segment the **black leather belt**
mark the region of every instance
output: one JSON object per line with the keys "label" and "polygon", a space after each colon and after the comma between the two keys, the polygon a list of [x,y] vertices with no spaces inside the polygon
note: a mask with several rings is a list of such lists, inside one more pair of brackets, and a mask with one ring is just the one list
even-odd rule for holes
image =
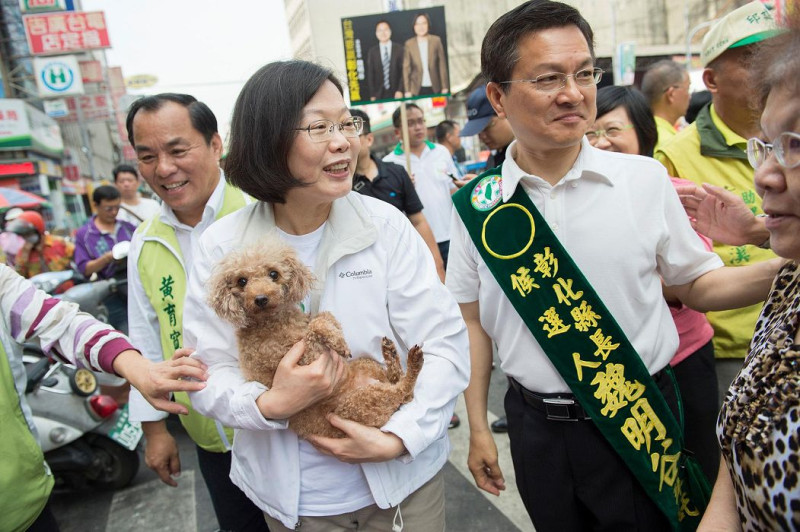
{"label": "black leather belt", "polygon": [[514,379],[509,376],[509,381],[511,386],[521,397],[525,403],[537,410],[545,414],[548,420],[561,421],[574,421],[589,420],[590,418],[572,394],[538,394],[525,388]]}
{"label": "black leather belt", "polygon": [[[526,404],[543,413],[546,414],[548,420],[560,421],[578,421],[591,419],[590,417],[576,399],[574,395],[565,393],[553,394],[539,394],[524,388],[521,384],[511,377],[508,377],[511,387],[518,393]],[[652,376],[658,385],[662,379],[667,376],[667,372],[663,369]]]}

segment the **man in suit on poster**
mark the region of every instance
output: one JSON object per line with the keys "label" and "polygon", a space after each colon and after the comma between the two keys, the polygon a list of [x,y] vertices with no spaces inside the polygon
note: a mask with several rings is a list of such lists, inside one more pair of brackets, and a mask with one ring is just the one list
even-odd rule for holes
{"label": "man in suit on poster", "polygon": [[370,101],[403,98],[403,82],[402,73],[404,48],[401,44],[391,41],[392,32],[390,24],[385,20],[381,20],[376,24],[375,31],[379,43],[370,49],[367,56],[366,71],[366,80],[368,88],[368,93]]}

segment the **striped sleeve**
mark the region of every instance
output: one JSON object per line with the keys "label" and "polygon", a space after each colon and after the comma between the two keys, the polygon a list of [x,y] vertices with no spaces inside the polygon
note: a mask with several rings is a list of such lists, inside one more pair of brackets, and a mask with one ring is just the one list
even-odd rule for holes
{"label": "striped sleeve", "polygon": [[16,341],[20,343],[38,339],[42,349],[49,356],[58,356],[78,366],[114,374],[112,366],[114,358],[123,351],[133,348],[126,336],[80,310],[76,304],[59,300],[48,295],[4,265],[0,265],[0,307],[5,328]]}

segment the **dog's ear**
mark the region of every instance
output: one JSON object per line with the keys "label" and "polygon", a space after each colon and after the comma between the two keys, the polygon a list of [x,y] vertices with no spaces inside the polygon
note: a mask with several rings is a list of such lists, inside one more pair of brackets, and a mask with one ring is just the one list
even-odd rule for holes
{"label": "dog's ear", "polygon": [[216,266],[212,275],[209,279],[207,285],[208,290],[207,301],[209,305],[219,317],[229,322],[237,328],[243,328],[247,323],[247,315],[243,307],[241,298],[237,297],[235,285],[239,275],[235,270],[235,262],[228,257],[222,261]]}
{"label": "dog's ear", "polygon": [[288,280],[286,286],[287,293],[286,294],[287,300],[295,302],[301,302],[312,287],[315,279],[313,274],[307,266],[294,255],[290,255],[285,258],[285,263],[287,267]]}

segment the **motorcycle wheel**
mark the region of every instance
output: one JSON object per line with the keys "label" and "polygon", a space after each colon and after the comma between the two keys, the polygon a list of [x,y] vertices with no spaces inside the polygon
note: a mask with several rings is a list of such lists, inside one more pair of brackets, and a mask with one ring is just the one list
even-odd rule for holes
{"label": "motorcycle wheel", "polygon": [[96,488],[111,490],[121,489],[129,484],[137,474],[139,467],[139,457],[136,451],[131,451],[105,437],[98,436],[88,441],[97,461],[97,467],[93,468],[91,472],[87,472],[89,483]]}

